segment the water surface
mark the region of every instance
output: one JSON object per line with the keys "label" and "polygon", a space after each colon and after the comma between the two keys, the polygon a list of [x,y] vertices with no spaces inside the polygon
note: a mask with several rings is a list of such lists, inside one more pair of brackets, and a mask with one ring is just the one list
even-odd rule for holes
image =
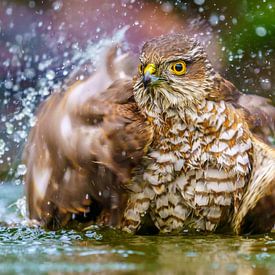
{"label": "water surface", "polygon": [[0,188],[0,221],[0,274],[54,274],[73,273],[90,274],[95,272],[101,274],[147,274],[151,273],[166,274],[275,274],[275,233],[250,237],[241,237],[222,235],[192,235],[187,233],[180,236],[167,236],[162,235],[154,236],[134,236],[115,230],[95,227],[85,232],[78,232],[70,230],[63,230],[56,232],[28,227],[24,218],[24,210],[19,202],[19,208],[13,203],[23,195],[22,187],[4,183]]}

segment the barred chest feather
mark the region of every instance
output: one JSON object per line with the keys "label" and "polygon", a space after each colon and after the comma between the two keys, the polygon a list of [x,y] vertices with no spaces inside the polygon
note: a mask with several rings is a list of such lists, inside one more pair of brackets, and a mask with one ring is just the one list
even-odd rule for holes
{"label": "barred chest feather", "polygon": [[191,111],[170,111],[164,119],[154,118],[152,122],[155,132],[154,140],[143,163],[143,175],[134,177],[133,192],[130,198],[124,216],[124,228],[128,231],[136,231],[139,227],[145,213],[149,213],[156,227],[165,232],[180,231],[184,229],[192,228],[201,230],[214,231],[218,226],[222,226],[229,222],[233,214],[237,210],[248,181],[251,167],[252,144],[246,124],[242,123],[242,119],[232,106],[226,105],[223,101],[219,102],[206,101],[195,110]]}

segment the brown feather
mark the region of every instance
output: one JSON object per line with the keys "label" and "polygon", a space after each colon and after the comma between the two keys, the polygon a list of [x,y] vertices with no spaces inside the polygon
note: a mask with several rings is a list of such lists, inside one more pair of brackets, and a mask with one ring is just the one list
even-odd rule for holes
{"label": "brown feather", "polygon": [[[117,223],[114,218],[124,201],[123,184],[129,180],[131,170],[144,154],[144,150],[150,141],[151,133],[145,118],[139,112],[136,105],[131,98],[132,94],[130,90],[131,85],[126,81],[118,81],[96,98],[91,98],[80,105],[76,105],[72,108],[65,105],[69,99],[67,94],[53,94],[41,107],[37,116],[37,123],[31,132],[25,151],[24,158],[28,168],[26,179],[28,202],[28,207],[31,219],[36,219],[48,228],[57,228],[64,225],[71,220],[73,214],[85,214],[95,220],[102,210],[112,213],[112,223]],[[65,132],[69,130],[69,136],[62,136],[62,124]],[[72,96],[77,86],[69,92]]]}
{"label": "brown feather", "polygon": [[275,133],[275,107],[272,105],[270,100],[260,96],[254,95],[249,95],[239,92],[237,88],[230,82],[220,76],[216,77],[216,84],[215,84],[217,88],[216,93],[212,93],[209,99],[218,100],[223,100],[231,103],[238,109],[242,109],[243,113],[251,131],[266,143],[270,144],[269,137],[273,137]]}
{"label": "brown feather", "polygon": [[249,233],[251,234],[256,233],[264,233],[270,231],[273,227],[275,223],[275,173],[274,175],[275,167],[275,150],[271,149],[265,144],[255,138],[254,139],[254,158],[252,174],[250,180],[247,190],[242,201],[242,203],[238,212],[234,217],[233,221],[235,233]]}

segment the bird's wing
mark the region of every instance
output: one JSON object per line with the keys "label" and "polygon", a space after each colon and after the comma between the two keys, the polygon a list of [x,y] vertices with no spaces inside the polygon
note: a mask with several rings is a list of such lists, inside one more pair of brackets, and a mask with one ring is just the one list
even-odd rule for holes
{"label": "bird's wing", "polygon": [[275,151],[260,141],[255,138],[253,140],[253,149],[254,147],[253,158],[254,158],[252,172],[248,186],[243,198],[238,212],[233,220],[233,225],[235,232],[243,234],[244,233],[262,233],[269,232],[275,224]]}
{"label": "bird's wing", "polygon": [[[153,131],[149,123],[146,119],[140,112],[133,98],[132,82],[123,80],[117,80],[106,90],[100,93],[100,95],[87,101],[74,111],[74,115],[83,121],[90,121],[89,125],[96,119],[95,127],[98,132],[99,128],[103,136],[96,140],[92,146],[93,152],[99,161],[118,174],[120,172],[122,181],[127,181],[129,178],[128,172],[138,163],[140,159],[145,153],[146,149],[151,142]],[[98,126],[98,121],[100,121],[100,129]],[[123,169],[126,173],[123,177]],[[102,144],[104,140],[104,147]],[[100,141],[100,143],[95,143]]]}
{"label": "bird's wing", "polygon": [[213,97],[212,101],[213,100],[219,100],[217,101],[223,100],[227,102],[231,102],[232,103],[237,102],[242,93],[238,91],[238,90],[232,83],[221,76],[222,75],[216,74],[215,81],[215,86],[216,88],[215,91],[209,95]]}
{"label": "bird's wing", "polygon": [[152,138],[152,131],[144,117],[139,111],[132,97],[132,84],[127,81],[117,81],[106,90],[94,97],[84,101],[83,103],[70,106],[70,97],[75,92],[70,90],[70,95],[53,95],[43,105],[38,113],[36,126],[32,129],[25,151],[24,157],[27,168],[26,181],[28,205],[31,218],[39,220],[46,226],[53,228],[66,224],[71,217],[72,213],[76,214],[86,212],[94,218],[104,208],[111,210],[119,208],[122,194],[125,186],[130,178],[131,171],[139,162]]}
{"label": "bird's wing", "polygon": [[254,95],[250,95],[242,94],[239,98],[237,102],[239,106],[243,107],[247,112],[246,118],[249,122],[250,128],[255,135],[259,136],[263,140],[268,143],[268,136],[274,136],[275,132],[275,108],[269,99],[260,96]]}
{"label": "bird's wing", "polygon": [[250,130],[261,139],[267,143],[271,143],[268,139],[269,136],[274,136],[275,132],[275,108],[269,99],[260,96],[249,94],[251,95],[247,95],[240,92],[238,90],[233,84],[222,77],[219,74],[215,81],[216,81],[217,93],[212,95],[216,98],[213,100],[223,100],[230,103],[243,112],[244,117],[249,126]]}

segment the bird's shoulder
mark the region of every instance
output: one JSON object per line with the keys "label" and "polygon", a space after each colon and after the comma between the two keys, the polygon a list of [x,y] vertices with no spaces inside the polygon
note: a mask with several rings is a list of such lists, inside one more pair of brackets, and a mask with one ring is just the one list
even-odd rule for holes
{"label": "bird's shoulder", "polygon": [[265,142],[269,144],[268,137],[274,135],[275,123],[275,109],[270,100],[266,98],[257,95],[251,94],[245,94],[239,91],[234,84],[222,77],[221,75],[217,74],[215,78],[215,91],[211,95],[210,100],[218,101],[222,100],[231,105],[240,113],[244,120],[248,124],[250,131]]}

